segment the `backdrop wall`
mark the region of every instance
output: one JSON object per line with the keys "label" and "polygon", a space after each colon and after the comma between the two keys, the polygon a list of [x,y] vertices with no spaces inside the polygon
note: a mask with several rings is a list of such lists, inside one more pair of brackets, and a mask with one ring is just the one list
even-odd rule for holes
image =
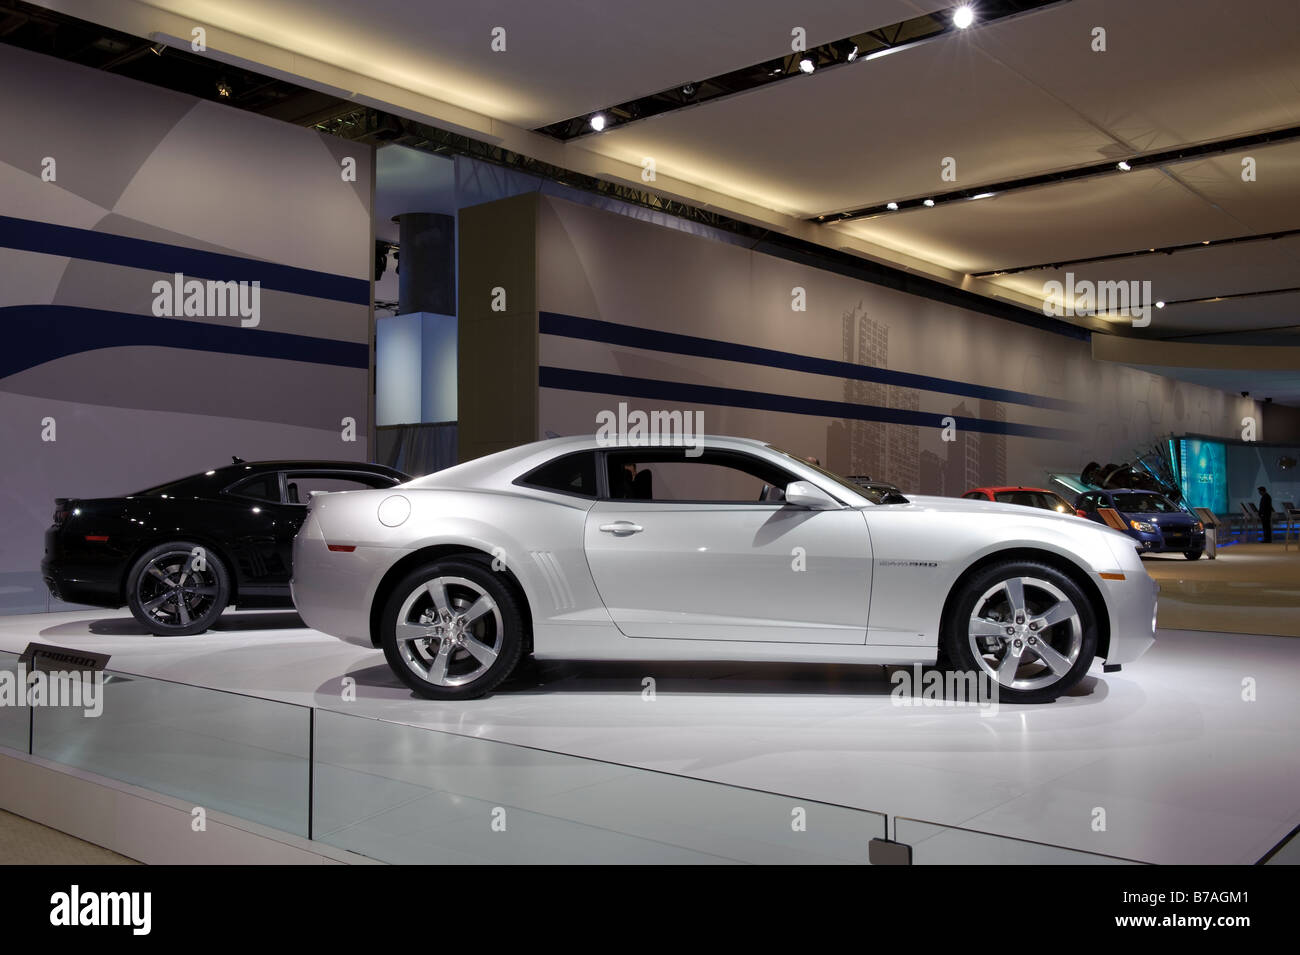
{"label": "backdrop wall", "polygon": [[[536,198],[536,300],[539,347],[537,433],[593,433],[596,413],[626,399],[632,409],[703,409],[706,432],[759,437],[801,454],[816,455],[833,470],[893,481],[906,491],[958,495],[974,485],[1041,484],[1052,471],[1078,471],[1089,461],[1126,461],[1136,449],[1172,432],[1238,436],[1242,416],[1260,413],[1251,399],[1093,360],[1086,339],[1011,322],[797,263],[546,196]],[[796,287],[806,294],[806,312],[791,309]],[[943,441],[945,417],[954,419],[953,441]]]}
{"label": "backdrop wall", "polygon": [[[370,148],[11,47],[0,47],[0,122],[8,132],[0,140],[0,316],[6,340],[0,363],[0,441],[4,448],[3,492],[0,496],[0,608],[15,612],[45,608],[47,599],[37,571],[55,496],[115,496],[241,458],[366,459],[372,334],[370,279],[373,164]],[[166,315],[154,283],[175,283],[177,272],[189,280],[243,283],[246,304],[254,302],[251,282],[259,282],[257,322],[215,307],[232,286],[201,295],[202,306]],[[343,418],[355,419],[356,441],[344,440]],[[355,162],[355,180],[342,175],[347,159]]]}

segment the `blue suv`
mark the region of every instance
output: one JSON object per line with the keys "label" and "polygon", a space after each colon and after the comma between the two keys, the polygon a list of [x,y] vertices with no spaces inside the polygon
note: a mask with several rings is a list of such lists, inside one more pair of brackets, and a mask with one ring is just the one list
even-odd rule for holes
{"label": "blue suv", "polygon": [[1123,526],[1118,528],[1134,539],[1140,553],[1182,552],[1187,559],[1196,560],[1202,556],[1205,544],[1204,528],[1199,520],[1158,493],[1142,490],[1091,490],[1079,496],[1075,506],[1078,515],[1103,524],[1108,523],[1098,510],[1110,507],[1117,512]]}

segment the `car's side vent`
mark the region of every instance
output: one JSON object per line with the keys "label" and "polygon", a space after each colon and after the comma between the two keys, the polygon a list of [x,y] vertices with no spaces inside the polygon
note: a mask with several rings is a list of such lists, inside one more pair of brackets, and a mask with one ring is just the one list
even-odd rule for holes
{"label": "car's side vent", "polygon": [[551,551],[530,551],[529,554],[546,582],[551,594],[554,605],[557,610],[564,610],[574,607],[574,599],[572,591],[563,571]]}

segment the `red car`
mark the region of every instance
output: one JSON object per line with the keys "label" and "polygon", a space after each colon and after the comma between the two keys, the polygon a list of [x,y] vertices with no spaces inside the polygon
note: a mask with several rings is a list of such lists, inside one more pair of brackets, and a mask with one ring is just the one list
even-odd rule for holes
{"label": "red car", "polygon": [[1054,492],[1040,488],[1018,487],[988,487],[971,489],[963,494],[962,498],[986,500],[1002,503],[1015,504],[1043,509],[1065,514],[1075,514],[1075,508]]}

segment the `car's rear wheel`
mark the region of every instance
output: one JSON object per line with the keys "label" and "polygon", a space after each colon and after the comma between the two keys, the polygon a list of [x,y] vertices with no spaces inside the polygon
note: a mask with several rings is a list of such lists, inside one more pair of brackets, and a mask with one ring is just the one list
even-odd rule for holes
{"label": "car's rear wheel", "polygon": [[943,654],[951,666],[981,675],[997,685],[998,698],[1005,702],[1050,702],[1077,685],[1087,671],[1095,655],[1097,643],[1097,617],[1091,599],[1072,578],[1055,567],[1035,561],[1008,560],[987,567],[961,583],[944,625]]}
{"label": "car's rear wheel", "polygon": [[229,602],[230,586],[229,574],[221,560],[197,543],[183,540],[160,544],[141,554],[128,572],[126,586],[129,607],[136,620],[152,633],[163,636],[177,636],[201,633],[210,628],[220,616]]}
{"label": "car's rear wheel", "polygon": [[469,699],[487,694],[511,674],[520,657],[525,640],[523,615],[512,589],[486,564],[471,559],[451,558],[430,563],[405,576],[390,593],[381,616],[381,643],[390,667],[416,694],[433,699]]}
{"label": "car's rear wheel", "polygon": [[1184,552],[1184,555],[1187,560],[1197,560],[1202,556],[1203,550],[1198,549],[1194,550],[1188,550]]}

